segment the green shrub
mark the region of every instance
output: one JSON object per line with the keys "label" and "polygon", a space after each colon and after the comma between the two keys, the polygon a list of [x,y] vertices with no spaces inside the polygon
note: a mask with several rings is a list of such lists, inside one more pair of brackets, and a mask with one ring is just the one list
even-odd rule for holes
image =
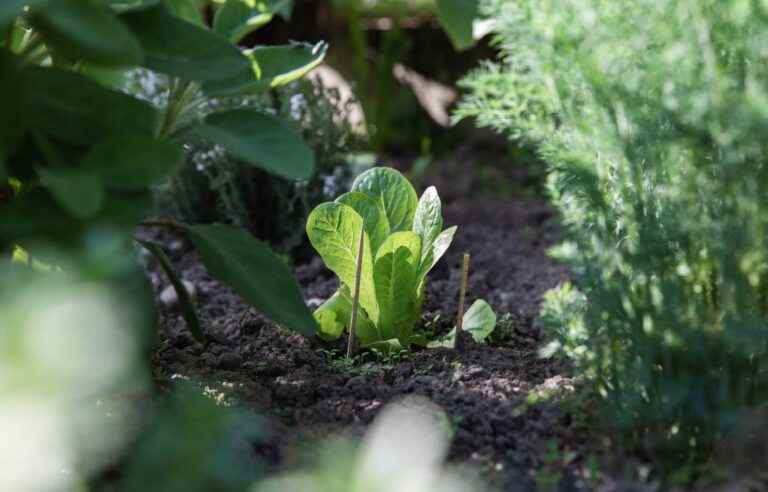
{"label": "green shrub", "polygon": [[536,148],[550,169],[549,189],[567,227],[569,241],[555,252],[572,266],[577,287],[587,298],[581,301],[576,290],[550,294],[545,318],[557,341],[595,381],[619,427],[645,443],[669,464],[705,458],[720,435],[738,422],[742,409],[766,403],[768,392],[768,254],[765,237],[768,226],[768,206],[763,189],[768,175],[768,143],[763,132],[768,118],[768,67],[765,48],[768,37],[768,6],[765,2],[701,0],[640,0],[635,2],[494,0],[484,3],[485,12],[497,20],[497,42],[502,51],[501,62],[484,65],[463,82],[470,92],[457,115],[472,117]]}
{"label": "green shrub", "polygon": [[[260,96],[236,98],[233,104],[251,107],[274,114],[291,127],[299,131],[315,155],[315,172],[308,180],[293,180],[275,176],[252,166],[211,142],[193,136],[184,143],[185,160],[180,169],[156,190],[155,197],[159,214],[190,222],[220,222],[247,228],[259,237],[287,252],[291,252],[304,245],[303,224],[312,208],[323,201],[331,199],[352,181],[354,169],[349,161],[350,155],[361,148],[362,137],[355,134],[346,118],[348,109],[344,107],[337,90],[324,88],[319,81],[300,80]],[[149,98],[159,98],[165,90],[163,85],[152,84],[151,74],[135,72],[131,89]]]}
{"label": "green shrub", "polygon": [[[202,226],[145,219],[152,198],[151,189],[176,169],[182,158],[182,143],[193,135],[221,146],[251,166],[288,179],[310,179],[314,169],[314,155],[297,131],[267,112],[225,104],[200,111],[213,97],[225,101],[247,95],[254,96],[297,79],[322,61],[327,46],[323,43],[313,46],[296,44],[240,50],[234,43],[278,14],[286,15],[290,2],[260,3],[253,7],[240,0],[218,1],[211,29],[205,24],[201,8],[207,2],[199,0],[10,0],[0,6],[0,204],[0,252],[9,260],[13,251],[23,248],[33,259],[44,260],[45,251],[55,250],[77,256],[105,238],[121,237],[126,255],[136,225],[167,227],[189,235],[209,270],[273,320],[311,335],[316,324],[287,268],[266,246],[243,231],[225,226]],[[126,72],[139,66],[167,76],[168,95],[153,104],[120,91]],[[158,245],[138,241],[156,256],[178,290],[184,290]],[[188,304],[184,312],[190,329],[202,339],[194,312]]]}

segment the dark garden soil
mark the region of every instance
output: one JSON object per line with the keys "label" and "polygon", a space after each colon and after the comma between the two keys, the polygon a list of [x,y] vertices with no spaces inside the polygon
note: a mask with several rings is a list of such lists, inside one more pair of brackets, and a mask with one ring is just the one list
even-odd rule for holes
{"label": "dark garden soil", "polygon": [[[268,415],[272,421],[272,445],[259,451],[275,471],[293,466],[301,445],[340,431],[359,436],[386,403],[411,394],[423,395],[443,407],[456,430],[450,460],[474,470],[499,490],[537,490],[553,480],[563,491],[588,487],[579,472],[588,466],[585,443],[593,439],[582,420],[570,411],[578,383],[565,364],[537,355],[544,340],[534,320],[544,293],[567,278],[566,270],[546,256],[545,250],[559,239],[554,212],[541,200],[456,200],[445,205],[446,225],[460,226],[453,246],[434,271],[427,287],[423,325],[439,334],[448,331],[456,314],[460,257],[465,250],[472,254],[468,299],[485,298],[499,315],[499,324],[488,346],[472,346],[462,358],[446,349],[418,349],[407,355],[380,360],[369,354],[362,356],[353,367],[343,365],[340,355],[343,343],[328,345],[282,330],[248,307],[241,300],[208,275],[193,252],[180,240],[165,240],[168,252],[183,276],[195,286],[201,321],[213,340],[205,347],[191,340],[179,312],[163,306],[161,342],[154,356],[155,373],[162,384],[181,377],[197,380]],[[333,276],[317,258],[294,269],[310,305],[329,298],[338,285]],[[158,293],[168,285],[166,279],[154,268],[150,273]]]}

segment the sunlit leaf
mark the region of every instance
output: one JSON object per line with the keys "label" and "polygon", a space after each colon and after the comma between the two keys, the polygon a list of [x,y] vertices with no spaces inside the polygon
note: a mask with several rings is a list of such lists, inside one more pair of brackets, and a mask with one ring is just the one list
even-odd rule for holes
{"label": "sunlit leaf", "polygon": [[366,194],[382,205],[388,218],[391,232],[411,230],[418,200],[415,190],[405,177],[395,169],[384,167],[376,167],[363,173],[356,178],[352,186],[352,190]]}
{"label": "sunlit leaf", "polygon": [[[362,217],[350,207],[343,204],[333,202],[322,204],[314,209],[307,220],[307,234],[314,248],[319,252],[327,267],[337,275],[345,285],[354,286],[357,261],[363,223]],[[377,323],[379,315],[379,310],[373,278],[373,258],[367,233],[363,232],[363,247],[362,268],[360,288],[360,303],[372,320]]]}
{"label": "sunlit leaf", "polygon": [[327,43],[321,42],[314,45],[296,43],[288,45],[257,47],[243,52],[251,61],[251,65],[245,70],[233,77],[214,81],[204,84],[203,91],[210,95],[222,95],[255,94],[276,87],[287,84],[304,76],[319,65],[324,60],[328,47]]}

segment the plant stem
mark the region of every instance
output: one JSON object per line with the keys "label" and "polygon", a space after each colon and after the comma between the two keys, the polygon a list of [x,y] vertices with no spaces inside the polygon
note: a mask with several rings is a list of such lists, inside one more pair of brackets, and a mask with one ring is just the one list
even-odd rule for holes
{"label": "plant stem", "polygon": [[361,227],[357,259],[354,290],[353,293],[353,297],[351,317],[349,329],[349,336],[346,355],[349,360],[353,357],[355,350],[355,329],[357,320],[359,300],[362,268],[363,250],[365,235],[364,223]]}
{"label": "plant stem", "polygon": [[456,325],[456,331],[454,339],[454,350],[460,354],[464,352],[466,348],[465,338],[463,328],[463,320],[467,286],[470,257],[470,253],[464,253],[463,258],[461,280],[459,302]]}
{"label": "plant stem", "polygon": [[182,115],[193,94],[193,83],[173,78],[170,81],[168,101],[163,118],[162,123],[158,131],[158,137],[164,139],[170,136],[176,128],[180,115]]}

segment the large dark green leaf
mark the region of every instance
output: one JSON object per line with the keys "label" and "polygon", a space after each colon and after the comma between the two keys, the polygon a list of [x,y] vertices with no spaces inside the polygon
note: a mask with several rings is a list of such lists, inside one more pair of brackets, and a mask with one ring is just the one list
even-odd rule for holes
{"label": "large dark green leaf", "polygon": [[44,5],[51,0],[0,0],[0,27],[4,28],[16,17],[23,12],[25,6],[35,7],[36,6]]}
{"label": "large dark green leaf", "polygon": [[164,3],[169,11],[178,17],[192,23],[202,26],[204,26],[204,23],[199,0],[164,0]]}
{"label": "large dark green leaf", "polygon": [[41,187],[30,192],[23,193],[7,205],[0,206],[0,242],[7,241],[14,243],[45,241],[66,247],[75,243],[81,231],[81,223],[64,211],[59,204],[45,188]]}
{"label": "large dark green leaf", "polygon": [[43,37],[51,50],[72,60],[83,60],[107,66],[124,66],[139,65],[143,56],[138,41],[108,7],[98,3],[81,0],[53,0],[43,7],[35,9],[30,17],[33,26]]}
{"label": "large dark green leaf", "polygon": [[305,304],[300,290],[286,265],[263,243],[257,240],[244,230],[221,225],[209,225],[207,226],[187,226],[189,236],[210,273],[229,286],[249,303],[273,320],[307,336],[313,336],[317,326],[312,314]]}
{"label": "large dark green leaf", "polygon": [[108,194],[104,205],[101,211],[90,223],[97,223],[124,229],[132,229],[138,225],[145,217],[153,202],[153,195],[151,190],[131,191],[117,191],[111,190]]}
{"label": "large dark green leaf", "polygon": [[129,13],[122,17],[140,41],[144,51],[144,66],[150,69],[187,80],[204,81],[232,78],[237,76],[250,68],[250,61],[240,51],[223,37],[204,28],[181,19],[167,12],[163,6]]}
{"label": "large dark green leaf", "polygon": [[184,284],[180,279],[167,256],[160,246],[151,242],[140,240],[136,240],[143,246],[156,258],[163,271],[176,292],[178,298],[180,310],[189,330],[197,341],[201,343],[206,343],[206,338],[201,329],[199,320],[191,297]]}
{"label": "large dark green leaf", "polygon": [[194,127],[193,131],[200,136],[225,147],[237,157],[274,174],[291,179],[307,179],[312,175],[314,167],[314,156],[312,151],[302,139],[300,135],[280,120],[270,115],[249,109],[241,109],[232,111],[213,114],[207,117],[201,125]]}
{"label": "large dark green leaf", "polygon": [[30,96],[27,78],[28,71],[21,70],[17,58],[4,50],[0,50],[0,149],[5,149],[8,158],[12,151],[19,142],[25,132],[29,115],[27,107],[27,101]]}
{"label": "large dark green leaf", "polygon": [[97,175],[76,169],[50,169],[40,168],[38,172],[42,184],[48,188],[60,204],[73,216],[80,219],[86,219],[95,215],[100,209],[104,200],[104,190],[102,184]]}
{"label": "large dark green leaf", "polygon": [[110,189],[137,190],[148,188],[159,182],[173,172],[182,161],[182,153],[178,145],[146,136],[129,136],[115,138],[96,145],[91,149],[82,162],[82,168],[99,177]]}
{"label": "large dark green leaf", "polygon": [[479,0],[437,0],[438,14],[438,18],[441,24],[451,39],[456,49],[461,50],[469,48],[474,44],[473,29],[474,20],[479,16]]}
{"label": "large dark green leaf", "polygon": [[158,127],[158,113],[151,105],[122,93],[111,90],[88,78],[74,73],[50,68],[34,68],[29,71],[29,91],[37,95],[29,106],[29,118],[36,129],[76,144],[94,144],[115,136],[138,135],[152,136]]}
{"label": "large dark green leaf", "polygon": [[321,42],[314,45],[299,43],[288,45],[259,47],[249,50],[245,50],[244,54],[252,61],[248,69],[231,78],[218,80],[204,84],[203,89],[208,95],[224,95],[251,94],[260,92],[287,84],[304,76],[320,64],[324,60],[328,47],[327,43]]}

